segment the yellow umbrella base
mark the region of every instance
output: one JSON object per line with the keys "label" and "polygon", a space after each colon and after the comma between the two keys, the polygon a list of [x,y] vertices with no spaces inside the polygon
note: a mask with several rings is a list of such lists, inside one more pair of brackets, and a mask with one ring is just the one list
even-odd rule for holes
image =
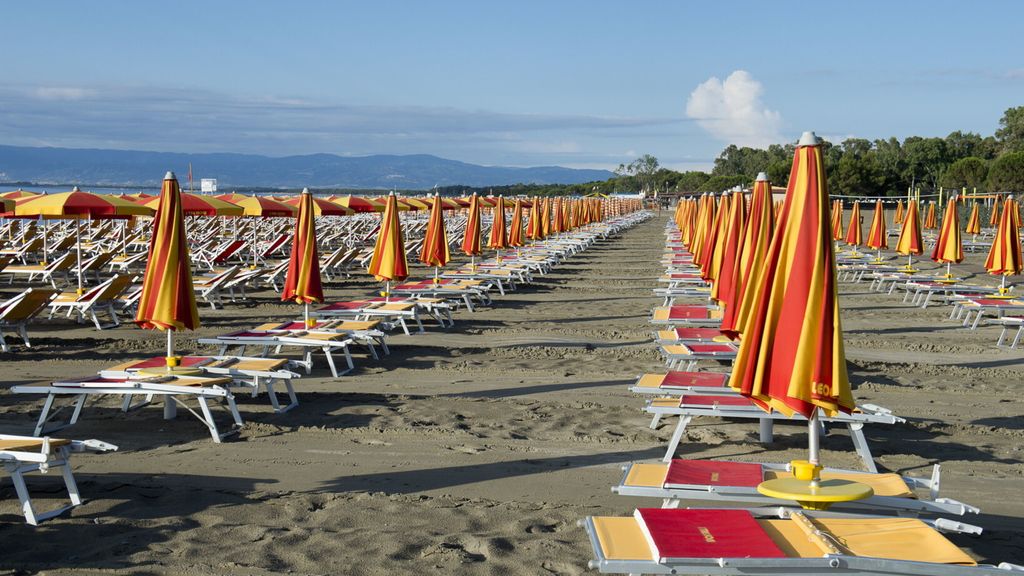
{"label": "yellow umbrella base", "polygon": [[861,483],[838,479],[819,480],[816,485],[809,481],[793,477],[783,477],[762,482],[757,489],[760,493],[770,497],[795,501],[804,509],[817,510],[827,510],[833,503],[861,500],[872,496],[874,492],[873,487]]}

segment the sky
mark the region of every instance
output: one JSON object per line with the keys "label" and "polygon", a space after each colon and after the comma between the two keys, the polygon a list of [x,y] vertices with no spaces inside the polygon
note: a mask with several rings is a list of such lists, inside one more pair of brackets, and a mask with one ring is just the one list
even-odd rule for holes
{"label": "sky", "polygon": [[807,129],[831,139],[943,136],[956,129],[992,135],[1005,109],[1024,104],[1024,53],[1017,28],[1024,17],[1024,3],[1012,1],[707,2],[624,0],[407,1],[339,2],[188,1],[62,1],[3,3],[4,49],[0,51],[0,144],[190,152],[237,152],[279,156],[320,153],[350,155],[426,153],[477,164],[515,166],[555,165],[611,169],[649,152],[673,170],[708,169],[726,144],[761,146],[794,141]]}

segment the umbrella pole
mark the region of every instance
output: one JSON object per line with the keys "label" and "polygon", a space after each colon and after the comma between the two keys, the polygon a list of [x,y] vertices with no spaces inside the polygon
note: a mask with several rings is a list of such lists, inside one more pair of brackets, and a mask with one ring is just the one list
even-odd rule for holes
{"label": "umbrella pole", "polygon": [[384,296],[385,298],[385,302],[389,302],[390,292],[390,280],[386,280],[385,287],[385,292]]}
{"label": "umbrella pole", "polygon": [[951,262],[947,262],[946,273],[946,277],[947,279],[952,278],[951,269]]}
{"label": "umbrella pole", "polygon": [[808,421],[809,461],[814,468],[814,475],[811,481],[811,485],[817,485],[819,479],[820,455],[820,430],[819,411],[816,407]]}
{"label": "umbrella pole", "polygon": [[310,314],[309,303],[305,301],[304,306],[304,324],[307,329],[311,328],[312,324],[310,318]]}
{"label": "umbrella pole", "polygon": [[253,220],[253,231],[252,254],[252,263],[251,268],[255,269],[257,265],[256,261],[257,255],[257,226],[258,220]]}
{"label": "umbrella pole", "polygon": [[1007,290],[1006,285],[1006,278],[1007,276],[1005,274],[1001,276],[1001,284],[999,289],[999,293],[1002,294],[1006,294]]}
{"label": "umbrella pole", "polygon": [[43,266],[46,266],[48,262],[48,252],[47,229],[48,231],[47,221],[42,220],[43,250],[43,260],[42,262]]}
{"label": "umbrella pole", "polygon": [[[173,329],[166,329],[166,355],[167,371],[169,374],[173,372],[173,368],[177,365],[177,360],[174,354]],[[172,394],[164,395],[163,416],[165,420],[171,420],[176,418],[177,410],[177,406]]]}
{"label": "umbrella pole", "polygon": [[77,268],[77,294],[81,296],[84,292],[83,289],[81,249],[80,219],[76,219],[76,246]]}
{"label": "umbrella pole", "polygon": [[435,265],[434,283],[437,284],[439,283],[439,267]]}

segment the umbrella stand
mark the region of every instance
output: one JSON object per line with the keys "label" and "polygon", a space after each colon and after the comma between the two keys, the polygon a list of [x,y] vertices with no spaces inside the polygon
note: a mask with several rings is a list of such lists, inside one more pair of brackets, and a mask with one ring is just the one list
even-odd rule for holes
{"label": "umbrella stand", "polygon": [[820,431],[819,410],[815,409],[808,420],[808,449],[809,455],[808,460],[812,466],[813,475],[810,480],[811,486],[816,487],[819,485],[821,468],[820,463]]}
{"label": "umbrella stand", "polygon": [[390,280],[386,280],[384,294],[385,302],[389,302],[390,292]]}
{"label": "umbrella stand", "polygon": [[1001,284],[999,288],[999,294],[1003,295],[1007,293],[1009,291],[1008,290],[1006,286],[1006,280],[1007,276],[1005,274],[1001,276]]}
{"label": "umbrella stand", "polygon": [[[167,366],[166,371],[170,374],[174,372],[174,368],[178,366],[178,359],[174,354],[173,330],[167,328],[166,333],[166,362]],[[164,420],[170,420],[175,419],[177,414],[177,405],[172,395],[164,395]]]}
{"label": "umbrella stand", "polygon": [[310,312],[309,303],[305,301],[304,306],[304,324],[307,329],[312,328],[314,323],[310,320]]}
{"label": "umbrella stand", "polygon": [[434,284],[439,284],[440,279],[439,278],[439,267],[435,265],[434,270]]}

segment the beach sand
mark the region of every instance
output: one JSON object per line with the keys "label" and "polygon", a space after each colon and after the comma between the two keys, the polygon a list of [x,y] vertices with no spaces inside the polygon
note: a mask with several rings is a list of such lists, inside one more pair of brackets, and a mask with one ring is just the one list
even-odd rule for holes
{"label": "beach sand", "polygon": [[[91,406],[65,437],[102,439],[120,446],[119,453],[76,455],[72,462],[86,504],[36,528],[23,524],[10,482],[0,486],[0,574],[582,574],[591,555],[584,532],[575,522],[590,514],[628,514],[636,506],[658,506],[660,502],[612,495],[623,463],[661,458],[674,421],[650,431],[641,400],[626,389],[638,374],[663,369],[648,324],[664,243],[665,213],[567,261],[532,286],[496,299],[494,306],[457,314],[454,328],[391,338],[392,355],[377,363],[359,353],[355,372],[333,380],[322,365],[296,383],[301,405],[285,415],[274,415],[264,398],[237,397],[246,426],[238,438],[215,445],[201,425],[182,410],[176,421],[163,421],[159,405],[124,415],[113,398]],[[980,560],[1024,562],[1024,407],[1021,390],[1024,353],[996,349],[997,327],[968,331],[947,320],[948,307],[912,308],[899,297],[868,292],[867,284],[841,284],[841,300],[849,365],[857,400],[881,405],[908,419],[906,424],[865,428],[880,468],[927,477],[934,462],[943,464],[942,494],[982,507],[983,515],[964,518],[986,529],[983,537],[951,536]],[[0,355],[2,388],[85,374],[130,359],[163,354],[163,335],[129,326],[100,332],[64,320],[32,326],[33,349]],[[773,446],[758,445],[756,424],[708,419],[689,426],[680,456],[783,462],[806,454],[805,424],[778,424]],[[271,292],[256,292],[253,304],[229,304],[225,310],[201,309],[203,328],[176,339],[181,352],[213,352],[195,348],[195,338],[299,316],[299,307],[278,302]],[[30,434],[41,400],[4,392],[0,396],[0,432]],[[824,463],[856,468],[859,462],[844,430],[824,438]],[[371,294],[376,284],[362,274],[328,286],[328,298],[335,300]],[[45,509],[59,493],[58,476],[31,477],[38,504]],[[983,254],[972,254],[960,269],[991,285],[993,280],[980,274]]]}

